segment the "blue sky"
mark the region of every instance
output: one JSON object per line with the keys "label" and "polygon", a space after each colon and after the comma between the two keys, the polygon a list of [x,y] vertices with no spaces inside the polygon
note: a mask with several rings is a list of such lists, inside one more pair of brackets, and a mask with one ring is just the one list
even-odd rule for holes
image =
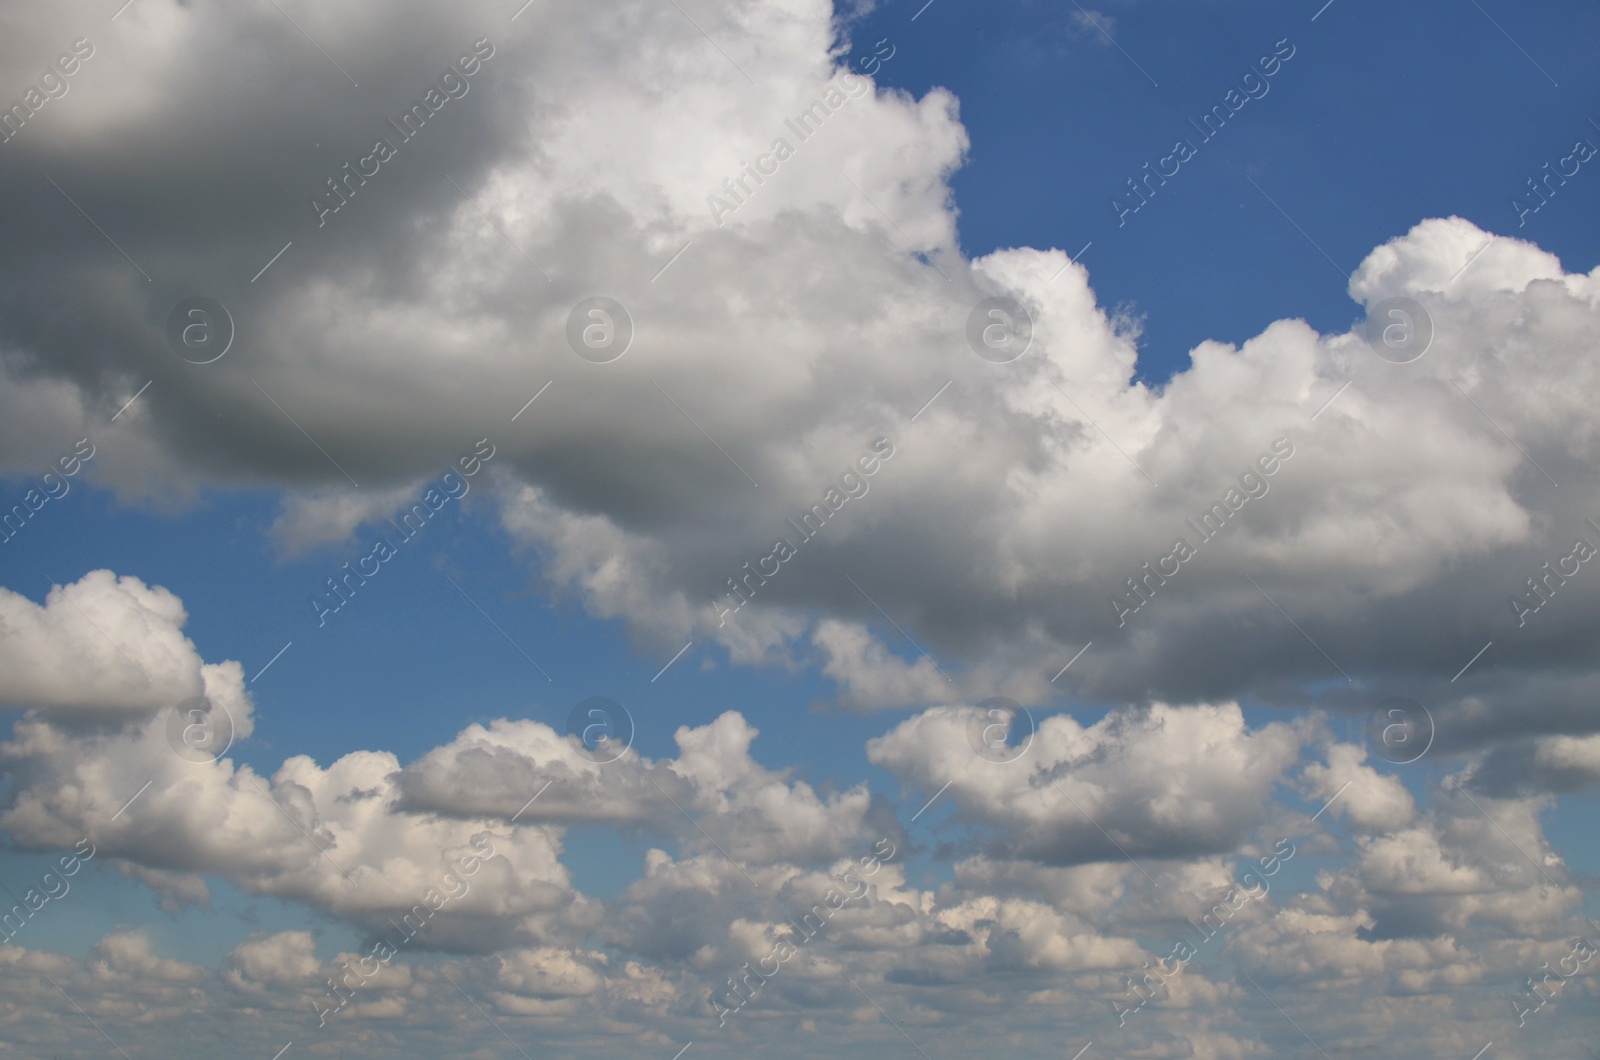
{"label": "blue sky", "polygon": [[[1188,364],[1188,349],[1207,338],[1239,343],[1273,320],[1300,316],[1322,329],[1341,329],[1362,316],[1312,240],[1348,274],[1369,250],[1426,217],[1460,215],[1487,231],[1532,239],[1577,273],[1595,267],[1596,200],[1576,179],[1522,226],[1509,200],[1575,139],[1592,133],[1598,83],[1586,44],[1597,30],[1594,8],[1573,2],[1529,12],[1463,4],[1384,5],[1338,0],[1312,21],[1322,3],[1132,3],[1110,8],[1118,48],[1079,21],[1075,4],[937,1],[910,23],[917,4],[885,4],[863,22],[858,41],[890,40],[897,50],[876,79],[919,94],[936,85],[956,93],[972,142],[971,157],[951,181],[961,212],[961,246],[971,255],[1011,246],[1093,247],[1084,255],[1103,305],[1131,304],[1145,317],[1140,376],[1156,384]],[[1279,40],[1291,41],[1295,56],[1269,80],[1270,88],[1206,143],[1190,128]],[[1181,137],[1193,139],[1197,156],[1120,227],[1110,201]],[[1307,232],[1303,237],[1249,182],[1252,178]]]}
{"label": "blue sky", "polygon": [[[1484,4],[1018,3],[620,3],[596,15],[548,4],[214,10],[141,0],[119,12],[79,3],[10,17],[0,93],[67,83],[0,147],[0,246],[0,485],[22,520],[0,548],[0,880],[19,906],[81,835],[98,853],[0,949],[0,1050],[143,1057],[296,1050],[327,1056],[732,1055],[776,1034],[788,1050],[1046,1056],[1088,1041],[1112,1055],[1292,1055],[1306,1046],[1398,1056],[1576,1056],[1600,999],[1581,974],[1532,995],[1518,984],[1594,926],[1600,727],[1590,646],[1600,588],[1573,536],[1599,544],[1593,351],[1600,334],[1600,161],[1600,80],[1591,57],[1600,11],[1570,2],[1526,12]],[[1297,858],[1128,1028],[1126,982],[1284,839]],[[323,1027],[324,985],[457,865],[469,842],[494,842],[484,873]],[[728,991],[727,974],[762,955],[882,842],[888,871],[754,998]],[[442,75],[465,89],[328,217],[315,207],[328,173]],[[810,102],[829,119],[724,219],[710,200]],[[569,732],[569,712],[592,696],[623,704],[636,734],[620,760],[594,764]],[[202,696],[241,730],[219,761],[186,761],[170,734],[178,705]],[[168,319],[197,296],[228,307],[235,344],[210,363],[171,344]],[[813,503],[829,517],[731,616],[713,603]],[[1014,361],[969,346],[970,319],[998,296],[1029,315],[1033,339]],[[495,455],[407,542],[391,526],[471,450]],[[609,361],[572,340],[594,296],[630,315],[633,343]],[[1367,722],[1394,695],[1433,742],[1418,762],[1397,762]],[[1366,324],[1402,302],[1436,337],[1409,363],[1377,347]],[[383,537],[397,549],[335,614],[310,603]],[[1148,567],[1215,502],[1232,524],[1162,577]],[[984,758],[993,697],[1029,712],[1033,741]],[[96,447],[59,498],[36,504],[45,476],[84,437]],[[1193,152],[1144,204],[1126,190],[1183,138]],[[1236,113],[1207,141],[1191,125],[1232,91]],[[1535,212],[1525,186],[1550,164],[1569,175]],[[72,73],[52,54],[82,38],[95,49]],[[1258,465],[1262,495],[1218,500]]]}

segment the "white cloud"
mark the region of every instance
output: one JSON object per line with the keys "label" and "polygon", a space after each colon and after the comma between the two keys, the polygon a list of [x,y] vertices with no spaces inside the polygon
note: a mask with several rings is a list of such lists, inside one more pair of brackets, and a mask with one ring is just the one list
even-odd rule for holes
{"label": "white cloud", "polygon": [[315,943],[310,933],[302,930],[255,934],[232,949],[227,957],[223,978],[228,985],[241,990],[268,993],[261,988],[278,987],[302,988],[314,978],[321,965],[316,955]]}
{"label": "white cloud", "polygon": [[[886,867],[727,1033],[802,1053],[900,1040],[842,972],[915,1035],[961,1051],[1059,1048],[1063,1025],[1095,1035],[1129,975],[1289,826],[1314,827],[1280,792],[1334,801],[1303,856],[1352,854],[1330,830],[1347,824],[1354,854],[1253,905],[1219,945],[1312,1008],[1308,1031],[1340,1048],[1464,1056],[1499,1031],[1479,1007],[1573,924],[1579,891],[1539,819],[1552,793],[1592,786],[1600,768],[1584,684],[1600,582],[1576,582],[1528,629],[1500,638],[1509,594],[1578,529],[1595,484],[1600,274],[1571,275],[1545,250],[1453,218],[1429,219],[1371,251],[1349,284],[1353,312],[1409,296],[1432,318],[1434,348],[1409,366],[1378,360],[1359,334],[1278,319],[1238,345],[1205,341],[1164,385],[1138,382],[1136,333],[1058,248],[961,256],[949,178],[969,146],[952,95],[870,91],[850,99],[720,226],[705,201],[814,99],[849,90],[830,52],[838,29],[824,0],[745,0],[723,5],[532,6],[511,26],[501,5],[207,6],[140,0],[73,88],[11,153],[19,218],[38,213],[26,190],[53,172],[160,277],[158,297],[89,230],[19,227],[5,271],[0,436],[5,469],[30,472],[57,452],[45,438],[105,438],[87,477],[135,503],[183,504],[206,488],[270,487],[285,497],[271,534],[287,554],[355,533],[487,433],[501,448],[483,490],[545,584],[666,653],[691,636],[718,643],[735,663],[818,669],[857,710],[928,706],[867,743],[868,758],[921,800],[938,791],[935,858],[958,857],[950,878],[929,885],[902,862]],[[517,1031],[604,1053],[625,1033],[662,1050],[709,1031],[711,990],[823,896],[876,835],[869,786],[826,793],[753,756],[758,732],[739,710],[676,732],[677,756],[590,764],[548,725],[496,718],[407,763],[381,747],[322,763],[293,752],[268,774],[229,758],[203,766],[174,754],[160,710],[203,693],[251,735],[253,706],[238,662],[203,660],[172,592],[97,569],[38,603],[0,590],[0,700],[23,711],[4,750],[3,829],[23,847],[66,846],[82,835],[173,904],[204,901],[213,878],[372,935],[435,895],[458,891],[413,945],[458,956],[396,962],[344,1014],[372,1055],[445,1054],[442,1038],[480,1020],[447,973]],[[41,1052],[40,1013],[66,1048],[104,1048],[42,974],[155,1056],[180,1018],[213,1035],[196,1049],[279,1048],[332,968],[298,928],[240,940],[213,978],[138,929],[116,929],[82,960],[0,945],[0,1038]],[[1340,677],[1330,665],[1435,689],[1442,745],[1482,757],[1421,799],[1312,721],[1249,724],[1239,702],[1299,703],[1285,688]],[[1124,1054],[1267,1055],[1271,1012],[1215,964],[1198,963],[1126,1036]],[[304,201],[486,25],[500,26],[488,71],[320,229]],[[870,484],[724,625],[712,604],[876,437],[896,447]],[[1026,757],[1005,766],[978,759],[966,738],[977,700],[1000,692],[1037,706],[1058,692],[1113,708],[1097,722],[1045,716]],[[563,857],[568,825],[602,823],[651,837],[643,874],[612,902],[581,893]],[[176,363],[160,333],[170,301],[203,288],[230,302],[249,348],[206,367]],[[628,306],[636,344],[609,366],[568,355],[564,326],[576,301],[603,289]],[[1005,292],[1028,306],[1034,346],[1013,365],[992,365],[965,348],[965,321],[979,298]],[[0,45],[0,68],[25,82],[80,14],[57,4],[20,14]],[[1217,540],[1195,541],[1186,522],[1223,498],[1280,438],[1293,448]],[[1182,535],[1199,549],[1123,627],[1108,603]],[[1539,679],[1474,673],[1444,687],[1483,630]],[[1525,693],[1562,666],[1577,674],[1558,703]],[[359,94],[295,30],[296,21],[363,84]],[[247,280],[292,236],[295,246],[254,286]],[[1323,987],[1350,1003],[1314,1011]],[[1092,641],[1058,686],[1048,676]]]}
{"label": "white cloud", "polygon": [[1354,827],[1366,833],[1396,832],[1411,824],[1416,814],[1415,801],[1397,776],[1381,774],[1364,763],[1367,751],[1355,745],[1334,743],[1328,747],[1328,764],[1315,763],[1307,767],[1301,777],[1312,785],[1312,797],[1327,804],[1329,813],[1347,818]]}
{"label": "white cloud", "polygon": [[[1271,793],[1298,756],[1305,734],[1281,722],[1250,731],[1237,704],[1177,708],[1159,704],[1143,712],[1114,712],[1087,729],[1065,714],[1044,718],[1026,753],[1010,763],[980,759],[967,735],[988,720],[977,708],[931,708],[868,743],[868,758],[893,772],[904,784],[932,793],[947,783],[961,819],[997,829],[999,837],[991,841],[1007,853],[1055,865],[1120,861],[1143,854],[1196,855],[1234,849],[1264,820]],[[1020,746],[1022,722],[1013,722],[1012,747]]]}
{"label": "white cloud", "polygon": [[109,570],[95,570],[69,585],[53,585],[42,607],[16,592],[0,588],[0,701],[22,707],[41,707],[55,715],[101,717],[144,715],[203,694],[231,713],[242,737],[250,732],[250,710],[238,663],[205,664],[182,630],[188,617],[179,598],[161,587],[148,587],[136,577],[118,577]]}
{"label": "white cloud", "polygon": [[[1464,595],[1482,601],[1480,625],[1504,616],[1505,594],[1483,595],[1484,571],[1538,567],[1544,527],[1576,526],[1600,423],[1582,395],[1600,381],[1587,354],[1600,330],[1593,276],[1568,275],[1547,251],[1455,218],[1427,220],[1369,254],[1349,284],[1356,303],[1411,296],[1432,316],[1434,351],[1408,366],[1378,360],[1354,330],[1321,335],[1300,321],[1270,321],[1240,346],[1202,342],[1187,369],[1157,389],[1135,381],[1135,337],[1061,251],[1014,248],[963,261],[947,181],[968,143],[949,95],[868,92],[848,101],[720,226],[705,198],[786,129],[781,119],[840,81],[829,4],[745,1],[697,19],[724,34],[730,63],[676,10],[625,6],[607,20],[531,8],[503,37],[472,91],[402,147],[409,166],[383,170],[322,230],[306,214],[235,210],[233,231],[182,234],[185,260],[219,260],[248,277],[295,231],[294,254],[234,300],[253,343],[249,375],[232,354],[177,384],[163,377],[109,433],[90,475],[131,497],[171,501],[205,485],[273,484],[290,491],[273,533],[288,551],[347,536],[485,432],[496,436],[503,520],[551,585],[669,654],[691,636],[715,639],[740,663],[822,664],[847,704],[871,709],[949,700],[924,663],[895,660],[889,614],[954,677],[959,697],[1047,698],[1052,661],[1096,644],[1072,671],[1076,689],[1107,698],[1225,698],[1328,672],[1284,622],[1258,642],[1233,634],[1262,620],[1248,574],[1348,671],[1379,658],[1340,631],[1379,622],[1394,654],[1429,679],[1471,641],[1402,617]],[[92,129],[176,129],[157,153],[133,137],[114,146],[156,175],[198,156],[185,137],[216,134],[214,114],[262,114],[251,135],[275,161],[225,193],[277,201],[286,187],[318,188],[336,163],[302,145],[305,114],[316,113],[330,144],[359,145],[385,127],[303,70],[303,43],[268,6],[231,14],[150,3],[124,17],[144,49],[105,46],[83,76],[142,86],[136,94],[79,89],[42,136],[69,166]],[[366,72],[373,99],[410,100],[489,11],[416,9],[408,20],[359,8],[307,15],[341,65]],[[727,626],[712,606],[731,573],[761,556],[867,441],[881,435],[898,447],[871,487]],[[1270,486],[1122,628],[1108,603],[1279,437],[1296,446]],[[64,438],[127,400],[126,368],[20,339],[4,370],[59,413]],[[565,351],[566,316],[579,299],[602,288],[629,308],[639,348],[611,365],[590,365]],[[111,314],[133,314],[121,281],[98,269],[104,244],[92,231],[36,260],[18,284],[72,284]],[[1013,294],[1034,317],[1033,348],[1010,366],[989,365],[964,348],[965,319],[982,295]],[[242,77],[213,77],[163,56],[223,54],[193,43],[248,36],[277,57]],[[122,185],[118,207],[164,218],[171,178]],[[1557,639],[1594,606],[1594,589],[1574,590],[1540,633]],[[1566,480],[1552,509],[1526,496],[1539,474],[1518,446]],[[136,313],[122,323],[170,367],[161,336]],[[71,345],[83,315],[28,331]],[[54,15],[37,13],[18,39],[55,39]],[[148,252],[182,283],[176,252],[156,241]],[[906,238],[930,254],[946,278],[905,252]],[[870,603],[845,579],[871,571]],[[762,67],[757,91],[734,66]],[[513,426],[509,417],[550,384]]]}

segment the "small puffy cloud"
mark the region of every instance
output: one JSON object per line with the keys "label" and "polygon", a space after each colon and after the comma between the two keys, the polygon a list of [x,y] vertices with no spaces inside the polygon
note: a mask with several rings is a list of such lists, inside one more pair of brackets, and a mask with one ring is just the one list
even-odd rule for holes
{"label": "small puffy cloud", "polygon": [[354,493],[340,491],[290,495],[283,498],[281,511],[269,529],[279,553],[289,558],[301,555],[319,545],[346,541],[359,527],[394,513],[419,493],[422,486],[421,481],[383,490]]}
{"label": "small puffy cloud", "polygon": [[180,600],[171,591],[105,570],[95,570],[69,585],[53,585],[42,606],[17,593],[0,587],[0,703],[39,708],[54,715],[108,718],[144,715],[203,694],[230,712],[241,736],[248,735],[250,710],[239,663],[206,664],[182,630],[188,616]]}
{"label": "small puffy cloud", "polygon": [[1328,813],[1348,818],[1352,826],[1365,833],[1395,832],[1409,825],[1416,815],[1415,801],[1397,776],[1381,774],[1365,764],[1366,749],[1355,745],[1336,743],[1327,748],[1327,764],[1313,763],[1302,772],[1301,779],[1311,785],[1311,797],[1328,805]]}
{"label": "small puffy cloud", "polygon": [[1275,722],[1250,731],[1237,704],[1179,707],[1157,704],[1145,711],[1115,711],[1088,728],[1063,714],[1043,719],[1026,752],[1009,763],[980,758],[968,738],[989,720],[977,707],[951,707],[926,710],[868,743],[869,759],[894,773],[905,785],[933,793],[948,784],[961,821],[996,831],[986,844],[992,852],[1057,866],[1116,860],[1148,853],[1190,856],[1234,850],[1265,817],[1271,793],[1297,758],[1306,734],[1291,725]]}
{"label": "small puffy cloud", "polygon": [[600,763],[578,753],[576,739],[560,735],[541,722],[501,721],[469,727],[448,744],[427,753],[395,775],[403,809],[419,812],[559,824],[605,822],[628,828],[647,828],[676,835],[693,848],[705,845],[704,835],[684,814],[701,815],[702,824],[733,857],[757,863],[826,861],[839,856],[862,836],[872,802],[863,784],[823,798],[808,784],[764,768],[751,757],[750,748],[758,733],[738,712],[728,711],[703,727],[681,726],[674,735],[681,752],[676,759],[647,760],[630,751],[615,761]]}
{"label": "small puffy cloud", "polygon": [[245,991],[255,991],[273,987],[301,987],[314,982],[321,963],[318,959],[314,940],[308,931],[293,930],[284,932],[254,934],[231,950],[223,964],[223,979],[231,987]]}
{"label": "small puffy cloud", "polygon": [[1495,797],[1524,796],[1543,793],[1568,794],[1584,791],[1600,784],[1600,733],[1581,736],[1553,736],[1502,743],[1490,750],[1472,772],[1471,785]]}
{"label": "small puffy cloud", "polygon": [[92,951],[89,960],[90,972],[98,978],[147,981],[164,984],[183,984],[200,982],[210,977],[210,970],[193,963],[161,957],[154,952],[146,932],[139,929],[119,929],[99,939]]}

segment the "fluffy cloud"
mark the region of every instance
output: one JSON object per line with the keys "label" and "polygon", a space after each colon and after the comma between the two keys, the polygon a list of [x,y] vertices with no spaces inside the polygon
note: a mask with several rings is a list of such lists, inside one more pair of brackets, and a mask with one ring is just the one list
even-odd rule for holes
{"label": "fluffy cloud", "polygon": [[1585,790],[1600,783],[1600,734],[1584,736],[1557,736],[1505,743],[1496,747],[1479,763],[1472,776],[1473,784],[1495,796],[1541,793],[1563,794]]}
{"label": "fluffy cloud", "polygon": [[224,964],[223,979],[229,986],[239,990],[269,993],[267,988],[286,986],[299,988],[312,981],[320,966],[311,934],[306,931],[286,931],[272,934],[256,934],[233,948]]}
{"label": "fluffy cloud", "polygon": [[[969,147],[953,96],[866,90],[841,73],[841,27],[825,0],[743,0],[721,5],[528,6],[513,24],[499,5],[202,6],[139,0],[104,35],[73,91],[8,146],[8,249],[0,268],[0,467],[26,471],[85,434],[103,444],[87,476],[131,502],[182,505],[203,489],[267,487],[284,497],[271,536],[290,555],[371,527],[483,436],[499,448],[482,490],[547,587],[657,648],[705,637],[737,664],[816,669],[853,710],[926,707],[868,742],[868,757],[908,790],[946,800],[930,813],[949,878],[911,871],[914,850],[864,783],[829,795],[752,756],[758,732],[737,710],[677,732],[677,757],[592,764],[548,725],[499,718],[407,762],[379,747],[321,763],[291,751],[275,769],[185,761],[170,745],[164,708],[204,694],[250,736],[253,708],[237,662],[202,660],[172,593],[101,569],[35,603],[18,584],[0,592],[0,701],[23,712],[0,752],[6,782],[0,827],[29,849],[70,844],[81,835],[176,907],[208,896],[207,878],[308,909],[369,941],[443,895],[449,902],[412,945],[449,954],[387,967],[340,1017],[373,1056],[466,1049],[448,1037],[491,1011],[509,1029],[604,1055],[624,1033],[669,1054],[697,1035],[803,1053],[938,1038],[951,1050],[1059,1049],[1063,1025],[1128,1054],[1280,1055],[1302,1042],[1263,1028],[1277,1014],[1205,956],[1130,1028],[1114,1027],[1110,999],[1281,834],[1305,837],[1304,860],[1217,945],[1331,1047],[1466,1056],[1501,1029],[1478,1008],[1577,924],[1578,887],[1539,819],[1551,795],[1596,784],[1595,670],[1585,635],[1600,618],[1600,579],[1572,577],[1524,623],[1510,600],[1588,530],[1596,450],[1600,273],[1569,274],[1549,252],[1453,218],[1425,220],[1371,252],[1348,283],[1354,311],[1413,298],[1432,321],[1433,348],[1406,366],[1378,359],[1360,334],[1268,319],[1243,343],[1202,342],[1170,381],[1140,382],[1136,331],[1059,249],[1014,248],[966,259],[948,180]],[[168,1056],[157,1027],[195,1020],[197,1050],[272,1049],[305,1029],[310,995],[349,957],[300,929],[242,939],[211,973],[120,927],[80,959],[0,945],[0,1039],[43,1052],[40,1012],[68,1048],[99,1048],[73,1006]],[[1474,757],[1422,796],[1311,721],[1248,723],[1239,702],[1363,714],[1369,689],[1392,684],[1429,703],[1439,723],[1439,753]],[[726,1030],[708,1000],[824,897],[881,833],[905,849]],[[477,39],[495,47],[483,70],[321,225],[309,203]],[[984,762],[967,742],[979,699],[999,692],[1038,705],[1059,690],[1114,708],[1094,722],[1049,715],[1018,762]],[[571,825],[602,824],[651,836],[642,876],[611,901],[583,894],[563,858]],[[163,331],[173,305],[202,292],[230,307],[240,344],[209,366],[175,359]],[[1035,323],[1032,349],[1007,366],[974,357],[962,336],[975,303],[997,293],[1021,300]],[[628,355],[602,366],[570,354],[565,329],[577,301],[603,291],[626,305],[636,331]],[[17,17],[0,47],[17,84],[79,28],[82,12],[57,4]],[[844,101],[727,217],[709,206],[813,99]],[[894,453],[803,543],[791,527],[880,436]],[[1454,684],[1449,677],[1491,636],[1495,655]],[[797,555],[746,583],[783,536]],[[1192,524],[1217,504],[1228,527],[1209,537]],[[1314,982],[1353,1000],[1321,1014]],[[119,237],[110,247],[56,188]],[[751,601],[720,616],[732,578]],[[1334,802],[1314,823],[1298,797]]]}
{"label": "fluffy cloud", "polygon": [[1305,769],[1301,778],[1310,783],[1315,797],[1328,805],[1328,811],[1347,818],[1352,826],[1364,832],[1394,832],[1410,824],[1416,813],[1415,801],[1397,776],[1381,774],[1363,763],[1367,755],[1363,748],[1348,744],[1333,744],[1328,750],[1328,764],[1314,763]]}
{"label": "fluffy cloud", "polygon": [[[12,740],[0,748],[10,787],[0,826],[28,847],[70,846],[79,836],[91,836],[100,857],[117,860],[175,902],[201,900],[208,894],[202,876],[217,875],[253,893],[302,901],[375,929],[389,917],[401,917],[437,891],[454,891],[456,915],[429,925],[419,944],[482,948],[507,931],[533,940],[545,935],[549,916],[583,917],[559,859],[559,831],[535,826],[495,831],[494,821],[397,812],[399,762],[388,752],[354,752],[323,768],[305,756],[290,757],[270,778],[232,760],[196,761],[173,736],[170,712],[150,709],[201,690],[231,721],[235,737],[248,738],[254,725],[238,662],[204,663],[180,632],[185,610],[172,593],[100,570],[53,594],[44,609],[10,593],[3,602],[19,617],[0,632],[0,699],[36,706],[15,723]],[[122,636],[160,684],[154,694],[142,679],[122,674],[133,667],[99,636]],[[41,667],[76,651],[91,653],[104,665]],[[480,855],[474,882],[462,879],[462,861]],[[92,712],[101,724],[86,727],[80,715]]]}
{"label": "fluffy cloud", "polygon": [[[449,744],[431,751],[395,775],[404,809],[456,816],[567,823],[603,822],[676,834],[690,846],[724,850],[743,860],[759,863],[828,861],[861,844],[872,804],[864,784],[823,799],[804,781],[789,783],[782,774],[765,769],[749,756],[757,732],[739,713],[730,710],[705,727],[680,727],[675,734],[681,753],[676,759],[652,762],[630,753],[615,761],[600,763],[578,752],[577,741],[536,722],[496,722],[487,727],[473,725]],[[689,816],[691,810],[706,818],[703,826]]]}
{"label": "fluffy cloud", "polygon": [[1122,860],[1144,854],[1192,856],[1236,849],[1251,830],[1263,823],[1273,788],[1297,759],[1304,736],[1289,725],[1277,723],[1249,732],[1237,704],[1182,709],[1158,704],[1146,712],[1112,713],[1087,729],[1065,714],[1043,719],[1025,752],[1011,762],[991,762],[976,755],[968,739],[991,721],[979,708],[932,708],[868,743],[868,757],[913,787],[934,793],[948,784],[959,820],[984,825],[1002,837],[989,840],[1007,853],[1053,865]]}
{"label": "fluffy cloud", "polygon": [[16,706],[45,708],[51,716],[97,718],[146,714],[203,695],[233,714],[241,737],[250,734],[249,706],[243,687],[243,673],[238,663],[205,664],[182,630],[188,618],[180,600],[165,589],[147,586],[137,578],[97,569],[70,585],[52,585],[42,607],[20,593],[0,588],[0,676],[0,701]]}
{"label": "fluffy cloud", "polygon": [[[305,15],[326,51],[363,84],[360,96],[267,5],[226,14],[155,2],[125,16],[65,105],[10,147],[22,173],[45,167],[127,242],[160,294],[90,231],[23,226],[6,302],[6,379],[49,400],[63,437],[90,428],[107,439],[92,475],[132,497],[174,498],[205,485],[272,484],[292,491],[274,533],[291,552],[372,524],[475,437],[495,436],[503,518],[550,584],[657,648],[709,636],[740,662],[822,665],[844,702],[866,709],[1006,693],[1042,701],[1058,661],[1094,641],[1069,680],[1080,693],[1108,698],[1218,699],[1366,670],[1458,698],[1441,680],[1512,618],[1508,598],[1581,527],[1599,421],[1586,401],[1600,316],[1594,276],[1568,275],[1548,252],[1457,219],[1427,220],[1372,253],[1350,280],[1350,296],[1371,312],[1385,297],[1413,297],[1432,319],[1433,350],[1407,366],[1380,361],[1360,337],[1278,320],[1241,345],[1201,343],[1189,368],[1155,389],[1135,380],[1136,337],[1059,250],[1007,249],[968,262],[958,252],[947,180],[968,142],[950,95],[874,91],[840,72],[830,4],[743,0],[697,25],[726,35],[727,60],[676,10],[629,4],[600,20],[536,6],[490,38],[496,50],[460,101],[452,101],[319,228],[305,204],[467,45],[504,17],[487,7]],[[717,620],[729,577],[762,558],[867,442],[884,435],[898,447],[865,496],[844,509],[729,622]],[[198,367],[174,359],[160,331],[172,302],[203,289],[228,304],[253,353]],[[634,318],[638,350],[603,366],[566,351],[567,313],[594,290],[610,291]],[[1035,320],[1033,348],[1004,367],[975,358],[960,338],[975,302],[997,292],[1019,298]],[[1600,614],[1587,582],[1500,646],[1504,663],[1566,649],[1567,633]],[[1213,541],[1189,527],[1282,437],[1295,452]],[[730,216],[714,218],[706,199],[781,135],[795,153]],[[1126,580],[1169,555],[1180,536],[1198,552],[1122,625],[1110,599],[1138,603]],[[170,56],[219,54],[196,43],[250,38],[250,76],[212,77]],[[802,143],[780,119],[835,91],[851,95]],[[64,16],[37,12],[17,33],[17,53],[66,33]],[[39,292],[65,284],[100,310],[63,316]],[[146,377],[152,388],[108,433],[104,421]],[[929,652],[896,660],[900,635],[886,614]],[[43,181],[30,216],[66,208]],[[98,174],[107,155],[122,159],[114,195]],[[247,282],[288,239],[296,244],[257,284]],[[196,175],[196,157],[229,175]]]}

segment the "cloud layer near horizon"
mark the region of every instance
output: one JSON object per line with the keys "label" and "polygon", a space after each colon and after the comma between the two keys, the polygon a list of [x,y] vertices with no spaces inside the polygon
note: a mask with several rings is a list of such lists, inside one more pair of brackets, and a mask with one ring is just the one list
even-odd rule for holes
{"label": "cloud layer near horizon", "polygon": [[[129,1027],[128,1007],[255,1043],[292,1035],[379,1051],[443,1049],[476,1003],[521,1029],[581,1053],[628,1034],[663,1047],[704,1036],[709,1051],[736,1049],[775,1020],[794,1022],[802,1051],[877,1039],[843,971],[918,1030],[974,1045],[1003,1025],[1021,1050],[1071,1032],[1157,1052],[1195,1036],[1199,1013],[1213,1055],[1250,1055],[1260,1049],[1260,1006],[1234,983],[1229,966],[1277,983],[1274,993],[1320,1041],[1351,1045],[1349,1010],[1389,1027],[1386,1049],[1443,1052],[1503,1030],[1503,982],[1552,957],[1583,922],[1581,889],[1538,820],[1550,796],[1468,790],[1496,757],[1457,759],[1418,797],[1314,715],[1250,726],[1235,702],[1119,708],[1087,727],[1064,715],[1045,718],[1015,761],[992,761],[975,753],[966,734],[990,718],[980,706],[935,707],[912,715],[868,743],[866,755],[902,785],[900,811],[862,786],[824,796],[753,757],[759,734],[737,710],[676,733],[677,756],[594,762],[549,726],[526,720],[474,725],[408,764],[384,750],[354,752],[324,766],[297,754],[267,777],[231,759],[199,763],[175,755],[166,715],[83,668],[57,675],[46,695],[7,685],[6,700],[30,707],[0,751],[11,790],[0,827],[24,848],[65,848],[86,836],[95,858],[145,882],[173,912],[210,899],[208,879],[294,904],[364,940],[336,954],[307,930],[261,931],[240,940],[217,968],[166,956],[144,928],[122,927],[101,939],[83,961],[29,949],[22,933],[0,952],[8,1000],[0,1017],[14,1041],[60,1042],[19,1022],[38,1006],[66,1011],[37,985],[45,974],[151,1049],[166,1031]],[[0,636],[0,652],[24,637],[73,644],[95,623],[111,641],[182,640],[182,602],[133,578],[96,572],[54,592],[38,626]],[[642,876],[611,900],[583,894],[564,865],[567,829],[587,823],[625,830],[648,842]],[[1122,979],[1149,971],[1183,937],[1197,952],[1138,1023],[1115,1017],[1134,1003]],[[913,884],[907,869],[925,851],[907,834],[908,808],[932,794],[935,855],[952,866],[946,883]],[[249,696],[227,684],[207,686],[246,735],[252,726]],[[729,991],[748,964],[771,974],[754,999]],[[1422,1015],[1481,997],[1497,1004],[1442,1022]],[[1339,1014],[1315,1000],[1330,988],[1343,992]],[[195,661],[204,673],[235,673],[238,664]],[[1297,858],[1319,858],[1314,876],[1287,867]],[[762,966],[786,942],[798,956]]]}

